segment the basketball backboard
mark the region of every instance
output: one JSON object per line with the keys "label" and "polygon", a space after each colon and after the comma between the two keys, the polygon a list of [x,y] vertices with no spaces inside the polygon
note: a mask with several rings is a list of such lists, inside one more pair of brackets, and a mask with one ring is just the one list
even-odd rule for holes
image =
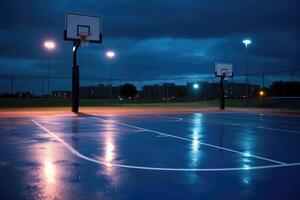
{"label": "basketball backboard", "polygon": [[232,77],[233,75],[233,71],[232,64],[228,63],[222,63],[216,62],[215,65],[215,74],[217,77],[221,77],[223,76],[228,77]]}
{"label": "basketball backboard", "polygon": [[101,28],[101,18],[98,16],[80,14],[72,13],[66,13],[65,16],[65,20],[64,39],[74,41],[78,40],[82,40],[94,43],[101,43],[102,39]]}

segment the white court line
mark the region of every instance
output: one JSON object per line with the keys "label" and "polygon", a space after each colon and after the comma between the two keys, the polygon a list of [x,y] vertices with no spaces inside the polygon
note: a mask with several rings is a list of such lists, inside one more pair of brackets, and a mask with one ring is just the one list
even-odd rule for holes
{"label": "white court line", "polygon": [[[178,136],[165,133],[158,131],[147,129],[140,127],[123,123],[113,121],[100,118],[96,117],[89,117],[91,118],[106,122],[108,122],[124,126],[136,129],[145,131],[146,132],[150,132],[155,133],[160,135],[174,138],[191,142],[193,142],[195,141],[191,139]],[[240,154],[247,157],[251,157],[267,161],[279,164],[287,164],[287,163],[263,157],[250,154],[246,154],[245,152],[241,152],[236,150],[231,149],[218,146],[207,143],[202,142],[198,141],[198,143],[203,145],[231,152]]]}
{"label": "white court line", "polygon": [[[273,128],[261,126],[255,126],[247,125],[239,123],[223,122],[212,121],[208,121],[204,119],[201,119],[201,121],[205,123],[220,124],[236,126],[246,127],[253,128],[269,130],[281,132],[285,132],[292,133],[300,134],[300,131],[297,131],[282,129]],[[169,118],[179,119],[183,119],[183,121],[192,121],[197,119],[189,118],[185,118],[171,117]]]}
{"label": "white court line", "polygon": [[117,167],[132,169],[148,170],[161,171],[186,171],[184,172],[193,171],[202,171],[206,172],[213,171],[232,171],[251,170],[266,169],[279,168],[296,166],[300,166],[300,162],[296,163],[284,164],[279,164],[263,166],[250,167],[244,167],[222,168],[173,168],[151,167],[145,166],[125,165],[112,163],[99,161],[84,155],[79,152],[66,142],[54,133],[49,130],[43,126],[38,122],[36,120],[32,120],[32,122],[56,139],[58,141],[68,150],[76,156],[85,160],[95,163],[103,165],[108,167],[112,166]]}

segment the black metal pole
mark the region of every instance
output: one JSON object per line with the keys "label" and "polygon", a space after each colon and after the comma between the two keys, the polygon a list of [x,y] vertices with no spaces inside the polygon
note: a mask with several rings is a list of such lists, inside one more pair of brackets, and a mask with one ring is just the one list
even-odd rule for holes
{"label": "black metal pole", "polygon": [[140,83],[141,88],[140,91],[140,103],[142,107],[143,105],[143,80],[141,80]]}
{"label": "black metal pole", "polygon": [[47,90],[47,94],[49,98],[50,96],[50,50],[48,50],[48,66],[47,75],[47,79],[48,83],[47,81],[47,88],[48,86]]}
{"label": "black metal pole", "polygon": [[248,75],[248,49],[246,44],[245,49],[245,74],[246,78],[245,76],[246,80],[246,95],[245,93],[246,101],[246,105],[248,108],[249,104],[249,90]]}
{"label": "black metal pole", "polygon": [[76,40],[75,42],[74,40],[73,53],[73,59],[72,76],[72,112],[78,112],[79,108],[79,67],[77,64],[77,51],[79,47],[81,42],[80,40]]}
{"label": "black metal pole", "polygon": [[263,100],[262,105],[263,109],[265,106],[265,97],[266,93],[265,88],[265,76],[263,72],[262,77],[262,90],[264,93],[262,97],[262,102]]}
{"label": "black metal pole", "polygon": [[220,109],[223,110],[225,109],[225,104],[224,89],[224,81],[225,75],[223,75],[222,77],[221,75],[220,84]]}

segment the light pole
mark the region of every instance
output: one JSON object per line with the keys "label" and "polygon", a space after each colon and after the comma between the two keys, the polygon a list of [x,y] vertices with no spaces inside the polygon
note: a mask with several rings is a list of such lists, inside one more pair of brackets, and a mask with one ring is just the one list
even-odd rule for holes
{"label": "light pole", "polygon": [[44,46],[48,51],[48,74],[47,72],[48,85],[47,83],[48,87],[47,93],[50,97],[50,58],[51,52],[55,47],[56,46],[54,42],[49,40],[44,42]]}
{"label": "light pole", "polygon": [[[109,97],[110,99],[112,95],[112,91],[111,78],[111,65],[109,65],[109,82],[110,86],[108,87],[110,87],[109,92]],[[115,57],[115,52],[113,51],[107,51],[106,53],[106,57],[111,60]]]}
{"label": "light pole", "polygon": [[195,99],[197,99],[197,94],[195,94],[199,87],[199,84],[198,83],[194,83],[193,86],[193,99],[197,100]]}
{"label": "light pole", "polygon": [[248,44],[249,46],[252,42],[251,40],[247,39],[246,39],[242,41],[244,43],[245,47],[245,70],[246,86],[246,93],[245,98],[246,96],[246,103],[248,107],[249,90],[248,92]]}

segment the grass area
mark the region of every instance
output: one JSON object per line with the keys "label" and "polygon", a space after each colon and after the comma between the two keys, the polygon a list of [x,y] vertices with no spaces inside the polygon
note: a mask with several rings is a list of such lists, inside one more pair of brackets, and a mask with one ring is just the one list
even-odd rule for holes
{"label": "grass area", "polygon": [[[128,100],[122,101],[115,99],[80,99],[80,106],[89,107],[95,107],[100,106],[107,107],[105,106],[116,107],[183,107],[198,108],[219,107],[219,99],[211,100],[207,100],[188,102],[163,102],[144,100],[145,101],[137,100]],[[42,107],[67,107],[71,106],[71,100],[69,99],[39,98],[22,99],[20,98],[12,99],[4,98],[0,98],[0,108],[11,108]],[[263,107],[263,103],[261,99],[251,99],[247,105],[245,100],[241,99],[226,99],[226,107],[246,107],[261,108]],[[273,105],[266,102],[264,106],[267,108],[277,108],[296,109],[300,109],[299,105],[282,104],[278,104]]]}

